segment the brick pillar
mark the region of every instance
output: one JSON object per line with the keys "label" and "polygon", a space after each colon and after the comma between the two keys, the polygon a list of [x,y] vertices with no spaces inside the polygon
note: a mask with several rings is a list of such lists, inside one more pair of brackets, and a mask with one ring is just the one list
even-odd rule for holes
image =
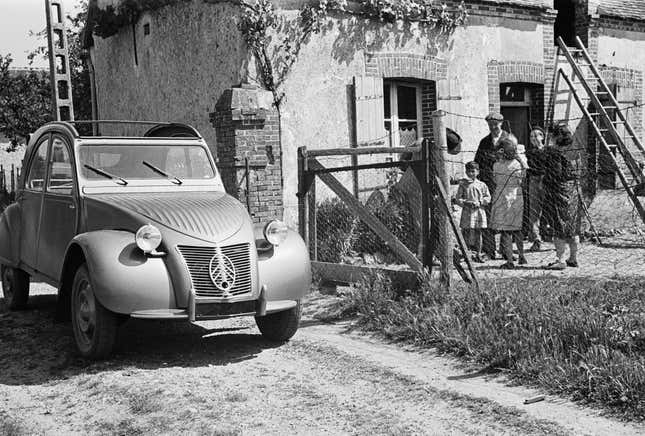
{"label": "brick pillar", "polygon": [[271,92],[252,86],[242,85],[242,87],[226,89],[215,106],[215,111],[209,115],[216,132],[218,165],[226,191],[246,204],[252,217],[255,222],[264,222],[270,219],[282,219],[283,211],[282,179],[278,113],[274,105]]}

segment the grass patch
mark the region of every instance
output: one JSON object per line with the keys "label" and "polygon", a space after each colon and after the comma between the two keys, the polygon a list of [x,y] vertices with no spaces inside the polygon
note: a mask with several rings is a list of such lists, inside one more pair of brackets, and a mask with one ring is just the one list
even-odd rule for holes
{"label": "grass patch", "polygon": [[19,420],[10,416],[3,411],[0,411],[0,434],[6,436],[21,436],[31,434],[31,432],[23,425],[22,421]]}
{"label": "grass patch", "polygon": [[645,292],[639,279],[629,279],[596,281],[581,279],[516,279],[505,281],[484,281],[479,291],[465,285],[457,285],[449,293],[426,282],[419,291],[402,295],[395,293],[385,277],[374,277],[349,292],[341,302],[325,316],[334,318],[355,317],[359,326],[366,330],[378,332],[393,340],[411,342],[423,346],[433,346],[488,366],[508,369],[512,378],[523,383],[538,385],[552,392],[606,408],[629,419],[645,421]]}

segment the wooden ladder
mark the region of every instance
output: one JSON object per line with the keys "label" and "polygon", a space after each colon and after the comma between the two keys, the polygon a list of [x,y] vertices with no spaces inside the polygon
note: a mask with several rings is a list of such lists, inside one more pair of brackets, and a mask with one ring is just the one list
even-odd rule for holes
{"label": "wooden ladder", "polygon": [[69,50],[65,22],[65,17],[62,2],[61,0],[45,0],[48,46],[50,69],[50,78],[52,89],[52,109],[54,120],[61,121],[74,121],[74,115],[69,58]]}
{"label": "wooden ladder", "polygon": [[[641,202],[639,195],[644,192],[645,180],[641,163],[628,148],[618,131],[616,126],[623,125],[629,138],[640,153],[640,159],[645,158],[645,149],[620,108],[616,98],[603,79],[580,39],[576,37],[576,48],[568,48],[561,38],[557,39],[558,51],[556,55],[555,75],[552,85],[550,104],[547,116],[547,129],[553,124],[556,111],[555,106],[564,102],[558,99],[559,91],[559,80],[563,79],[567,86],[566,92],[572,96],[593,130],[601,145],[607,153],[625,190],[644,223],[645,223],[645,208]],[[615,150],[620,154],[634,182],[631,182],[620,168],[615,156]],[[559,66],[561,53],[572,69],[572,78]],[[576,87],[578,84],[582,85],[582,90]],[[611,114],[615,114],[616,120],[612,119]]]}

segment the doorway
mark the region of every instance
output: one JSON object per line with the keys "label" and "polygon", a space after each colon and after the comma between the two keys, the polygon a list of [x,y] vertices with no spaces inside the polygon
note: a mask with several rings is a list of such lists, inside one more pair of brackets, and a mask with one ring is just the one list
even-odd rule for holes
{"label": "doorway", "polygon": [[576,34],[575,23],[575,5],[573,0],[554,0],[554,7],[557,11],[557,14],[554,25],[554,44],[557,45],[557,38],[561,37],[566,45],[570,47],[574,47]]}
{"label": "doorway", "polygon": [[528,145],[529,137],[531,128],[535,126],[541,126],[543,122],[543,99],[544,101],[543,85],[518,82],[512,83],[500,83],[500,111],[504,118],[504,123],[503,128],[517,137],[520,144]]}

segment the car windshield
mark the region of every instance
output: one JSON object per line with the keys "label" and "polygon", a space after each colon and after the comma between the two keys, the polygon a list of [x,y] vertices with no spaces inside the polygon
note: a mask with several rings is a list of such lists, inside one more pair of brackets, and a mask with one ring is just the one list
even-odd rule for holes
{"label": "car windshield", "polygon": [[198,145],[83,145],[79,150],[80,166],[83,176],[87,179],[101,179],[106,177],[89,169],[85,165],[95,168],[116,177],[126,179],[163,179],[168,177],[150,168],[152,166],[173,177],[180,179],[210,179],[214,177],[215,173],[205,149]]}

